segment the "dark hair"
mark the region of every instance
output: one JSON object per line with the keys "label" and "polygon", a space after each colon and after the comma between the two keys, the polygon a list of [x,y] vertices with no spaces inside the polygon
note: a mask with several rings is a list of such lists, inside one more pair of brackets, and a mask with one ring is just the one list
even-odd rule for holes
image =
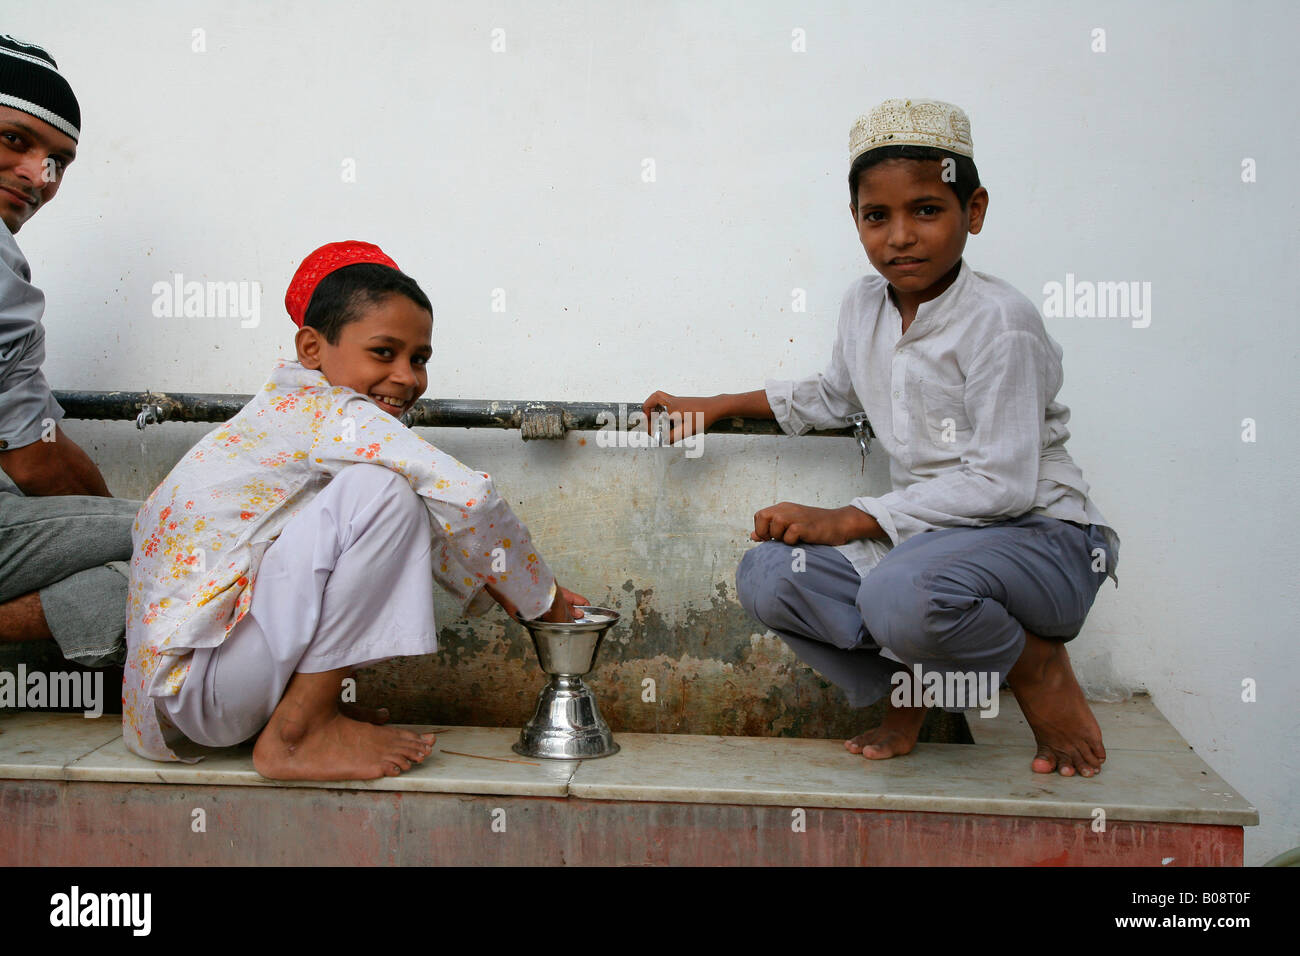
{"label": "dark hair", "polygon": [[947,182],[954,192],[964,211],[971,197],[980,184],[978,171],[971,158],[932,147],[909,145],[877,147],[860,155],[853,161],[848,178],[852,203],[856,209],[858,198],[858,184],[863,174],[869,169],[882,162],[893,160],[941,161],[949,159],[954,160],[955,179]]}
{"label": "dark hair", "polygon": [[313,292],[304,316],[303,326],[317,329],[331,345],[337,345],[342,326],[359,319],[365,307],[379,304],[391,295],[403,295],[424,310],[432,313],[431,302],[413,279],[396,269],[375,263],[358,263],[335,270],[322,279]]}

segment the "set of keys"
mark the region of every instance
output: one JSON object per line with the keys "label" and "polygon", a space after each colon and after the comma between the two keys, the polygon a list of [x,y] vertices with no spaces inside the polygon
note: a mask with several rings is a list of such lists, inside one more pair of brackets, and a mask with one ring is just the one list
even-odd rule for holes
{"label": "set of keys", "polygon": [[853,428],[853,434],[861,450],[862,462],[862,473],[865,474],[866,457],[870,450],[870,441],[876,437],[866,414],[861,412],[846,418],[846,424]]}

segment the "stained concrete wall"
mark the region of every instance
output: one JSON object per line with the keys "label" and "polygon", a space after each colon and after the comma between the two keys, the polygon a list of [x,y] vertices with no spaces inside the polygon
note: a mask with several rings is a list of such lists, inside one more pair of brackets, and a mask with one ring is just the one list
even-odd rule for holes
{"label": "stained concrete wall", "polygon": [[[658,386],[694,393],[753,388],[766,376],[806,375],[824,364],[842,291],[867,267],[846,215],[846,138],[852,119],[885,96],[934,96],[960,102],[971,116],[980,171],[993,196],[985,231],[967,247],[971,266],[1007,279],[1038,303],[1049,281],[1150,281],[1152,318],[1046,318],[1065,355],[1064,401],[1072,410],[1070,447],[1123,541],[1119,591],[1106,584],[1072,654],[1096,695],[1142,687],[1201,755],[1261,808],[1262,826],[1247,837],[1248,863],[1295,845],[1300,828],[1296,650],[1288,625],[1300,615],[1294,482],[1300,451],[1287,432],[1295,408],[1294,191],[1287,176],[1300,122],[1290,98],[1297,13],[1288,3],[1135,5],[595,3],[324,3],[69,3],[9,10],[6,30],[48,45],[79,92],[85,120],[80,155],[57,199],[19,237],[49,300],[47,374],[57,388],[253,392],[290,341],[277,302],[297,261],[320,242],[352,236],[378,240],[432,292],[436,315],[433,395],[637,401]],[[673,709],[645,710],[627,693],[658,672],[686,727],[698,701],[720,701],[730,679],[738,702],[726,726],[794,729],[802,714],[833,713],[832,695],[739,620],[731,578],[751,512],[782,497],[826,505],[886,484],[878,462],[863,479],[848,441],[764,439],[716,441],[698,461],[564,444],[523,446],[510,436],[451,433],[431,437],[500,480],[569,584],[643,608],[647,624],[608,654],[601,677],[620,719],[672,725]],[[516,637],[478,627],[437,666],[385,678],[454,687],[452,698],[517,714],[524,705],[523,653]],[[92,445],[116,492],[142,495],[198,433],[167,426],[144,437],[86,424],[71,433]],[[155,318],[152,287],[179,274],[202,281],[261,281],[261,320]],[[521,669],[509,704],[481,680],[453,684],[489,654]],[[1257,441],[1242,441],[1245,418],[1255,422]],[[717,620],[726,638],[697,633]]]}
{"label": "stained concrete wall", "polygon": [[[618,609],[623,621],[608,635],[591,681],[607,719],[616,730],[771,736],[852,736],[877,716],[850,708],[837,690],[798,662],[785,645],[748,616],[735,598],[734,570],[747,547],[754,505],[747,486],[766,473],[778,498],[795,496],[804,485],[847,492],[846,477],[862,466],[856,444],[849,439],[705,436],[702,456],[688,459],[683,450],[601,448],[592,432],[572,432],[562,441],[522,442],[517,433],[419,428],[428,441],[476,467],[491,468],[498,490],[524,520],[561,582],[597,603]],[[480,618],[464,619],[441,591],[435,591],[435,614],[440,626],[440,653],[376,666],[359,676],[359,702],[389,708],[397,721],[517,727],[529,719],[543,680],[527,633],[498,609]],[[117,497],[145,497],[211,425],[169,424],[138,430],[131,424],[74,421],[65,430],[100,463]],[[959,716],[935,713],[926,727],[927,739],[964,743],[969,737]],[[873,455],[871,467],[879,481],[886,462]],[[834,490],[811,500],[829,506]]]}

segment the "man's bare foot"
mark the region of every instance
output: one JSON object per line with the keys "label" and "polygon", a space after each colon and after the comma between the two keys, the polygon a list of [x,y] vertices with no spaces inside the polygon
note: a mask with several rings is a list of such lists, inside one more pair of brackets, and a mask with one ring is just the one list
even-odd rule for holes
{"label": "man's bare foot", "polygon": [[1099,773],[1106,758],[1100,728],[1086,701],[1074,675],[1064,644],[1045,640],[1026,631],[1026,644],[1021,656],[1006,677],[1033,732],[1038,746],[1037,753],[1031,765],[1035,773],[1050,773],[1054,770],[1065,776],[1072,776],[1077,772],[1087,778]]}
{"label": "man's bare foot", "polygon": [[881,725],[846,741],[844,745],[851,752],[869,759],[885,759],[906,754],[914,750],[925,715],[926,707],[896,707],[892,705]]}
{"label": "man's bare foot", "polygon": [[253,763],[263,777],[284,780],[363,780],[397,775],[425,759],[432,750],[434,736],[360,722],[340,713],[337,698],[347,669],[314,674],[294,674],[283,697],[254,746]]}

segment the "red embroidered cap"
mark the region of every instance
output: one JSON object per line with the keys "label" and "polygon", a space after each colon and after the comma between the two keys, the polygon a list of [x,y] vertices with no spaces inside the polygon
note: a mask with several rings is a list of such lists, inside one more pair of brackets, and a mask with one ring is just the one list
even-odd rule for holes
{"label": "red embroidered cap", "polygon": [[326,244],[309,254],[299,266],[291,280],[285,295],[285,305],[290,317],[297,326],[302,327],[306,311],[317,286],[324,277],[340,268],[359,263],[375,263],[398,269],[398,265],[376,245],[360,241],[351,240]]}

